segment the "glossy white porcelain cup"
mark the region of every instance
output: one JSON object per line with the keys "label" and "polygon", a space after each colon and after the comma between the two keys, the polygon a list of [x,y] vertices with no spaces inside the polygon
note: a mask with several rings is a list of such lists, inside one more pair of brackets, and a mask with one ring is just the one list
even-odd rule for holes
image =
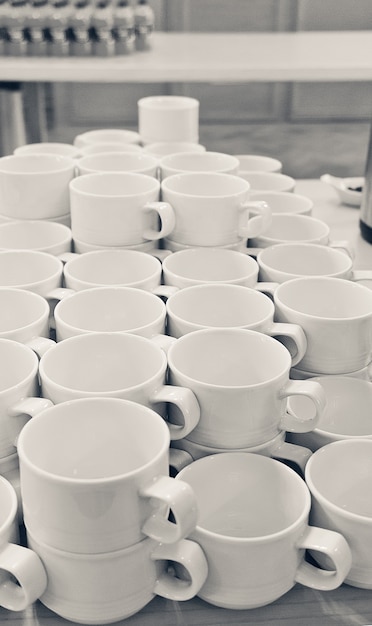
{"label": "glossy white porcelain cup", "polygon": [[[270,604],[288,592],[296,583],[324,591],[337,588],[343,583],[351,566],[351,553],[345,538],[341,534],[308,524],[311,500],[309,491],[303,479],[294,471],[281,462],[261,455],[231,452],[209,456],[198,460],[183,468],[176,478],[188,483],[194,491],[199,509],[197,525],[190,537],[202,547],[208,562],[208,578],[197,595],[208,603],[228,609],[251,609]],[[331,571],[327,572],[305,561],[306,549],[318,550],[331,559]]]}
{"label": "glossy white porcelain cup", "polygon": [[1,591],[0,598],[0,606],[10,611],[22,611],[34,603],[45,591],[47,584],[47,577],[44,567],[40,558],[32,549],[19,545],[20,541],[18,513],[18,501],[16,491],[10,482],[0,475],[0,587]]}
{"label": "glossy white porcelain cup", "polygon": [[105,142],[117,142],[122,143],[139,144],[141,140],[139,136],[138,132],[130,130],[118,128],[98,128],[81,133],[76,135],[73,141],[74,146],[81,148],[95,144]]}
{"label": "glossy white porcelain cup", "polygon": [[17,220],[0,224],[0,250],[23,249],[28,249],[41,251],[57,256],[71,251],[72,241],[72,235],[71,230],[68,226],[61,223],[45,220]]}
{"label": "glossy white porcelain cup", "polygon": [[142,151],[135,151],[125,152],[124,147],[122,152],[116,151],[110,151],[82,156],[77,163],[77,167],[79,175],[83,175],[101,172],[131,172],[143,174],[154,177],[158,176],[158,159],[150,154],[146,154]]}
{"label": "glossy white porcelain cup", "polygon": [[27,290],[12,288],[0,287],[0,338],[9,339],[20,342],[29,346],[40,356],[44,352],[51,347],[54,343],[49,337],[50,333],[49,325],[50,307],[46,299],[35,293]]}
{"label": "glossy white porcelain cup", "polygon": [[263,190],[259,191],[252,190],[251,195],[251,200],[265,200],[270,206],[272,213],[287,213],[311,215],[314,205],[314,203],[312,199],[306,196],[290,191]]}
{"label": "glossy white porcelain cup", "polygon": [[[175,224],[169,239],[177,243],[195,246],[218,246],[238,243],[242,239],[255,236],[266,231],[271,221],[271,212],[269,206],[263,202],[251,202],[249,196],[250,185],[240,177],[230,174],[211,172],[189,172],[167,177],[161,184],[162,199],[173,207],[175,218]],[[253,210],[257,215],[250,217]]]}
{"label": "glossy white porcelain cup", "polygon": [[234,284],[216,284],[205,283],[184,288],[170,295],[166,303],[167,323],[167,331],[170,336],[178,338],[188,333],[205,328],[244,328],[263,333],[279,340],[283,339],[286,345],[290,350],[292,358],[292,366],[296,365],[305,355],[307,342],[306,337],[301,327],[296,324],[282,324],[274,321],[275,308],[271,299],[257,290]]}
{"label": "glossy white porcelain cup", "polygon": [[88,155],[96,154],[106,152],[131,152],[140,153],[143,151],[143,147],[138,144],[134,143],[128,143],[120,141],[98,141],[85,146],[79,149],[80,154],[82,157]]}
{"label": "glossy white porcelain cup", "polygon": [[[139,542],[147,536],[163,543],[173,543],[188,535],[196,524],[197,512],[194,494],[186,484],[177,483],[169,475],[169,430],[163,419],[152,410],[136,402],[115,398],[94,397],[65,402],[42,412],[23,428],[17,444],[19,459],[24,522],[30,533],[41,542],[60,550],[90,555],[122,550]],[[170,509],[173,514],[172,521],[168,519]]]}
{"label": "glossy white porcelain cup", "polygon": [[[170,601],[179,602],[188,600],[195,596],[205,581],[207,573],[207,562],[200,547],[194,542],[185,539],[171,544],[162,544],[147,538],[124,549],[100,554],[82,554],[58,550],[42,542],[32,532],[27,532],[28,544],[39,556],[45,567],[48,579],[47,588],[39,600],[48,608],[65,619],[75,622],[101,625],[123,620],[137,613],[157,596],[163,597]],[[183,568],[184,578],[176,579],[167,569],[168,560],[178,564]]]}
{"label": "glossy white porcelain cup", "polygon": [[95,250],[71,257],[63,267],[65,286],[76,291],[95,287],[112,286],[124,286],[159,292],[160,296],[162,291],[161,281],[162,265],[156,256],[137,250],[111,249]]}
{"label": "glossy white porcelain cup", "polygon": [[352,257],[352,253],[349,243],[345,241],[332,240],[330,236],[330,227],[323,221],[310,215],[287,213],[277,213],[273,212],[272,217],[271,224],[262,235],[256,237],[252,237],[248,243],[249,248],[253,249],[259,250],[275,244],[290,242],[314,243],[344,249]]}
{"label": "glossy white porcelain cup", "polygon": [[186,172],[217,172],[231,174],[237,174],[239,165],[239,160],[235,157],[229,154],[219,152],[207,151],[195,152],[185,151],[166,155],[161,158],[159,162],[159,169],[161,180],[169,176]]}
{"label": "glossy white porcelain cup", "polygon": [[[198,330],[187,334],[175,341],[168,350],[169,379],[171,384],[185,386],[194,392],[200,407],[200,420],[193,430],[187,435],[188,439],[200,444],[230,449],[254,446],[264,443],[273,438],[282,430],[305,432],[314,428],[325,405],[325,394],[320,385],[311,381],[289,381],[291,358],[289,351],[278,341],[262,333],[245,329],[218,329]],[[286,407],[288,397],[299,394],[309,396],[316,408],[313,419],[303,420],[288,413]]]}
{"label": "glossy white porcelain cup", "polygon": [[74,145],[62,142],[35,142],[16,147],[12,153],[16,155],[41,154],[56,154],[61,156],[65,156],[73,158],[77,158],[80,156],[80,152]]}
{"label": "glossy white porcelain cup", "polygon": [[110,246],[118,246],[131,245],[144,242],[148,240],[157,240],[170,234],[174,230],[175,219],[172,207],[166,202],[160,202],[160,184],[158,180],[147,175],[131,172],[99,172],[76,177],[70,184],[71,216],[71,228],[73,237],[87,243]]}
{"label": "glossy white porcelain cup", "polygon": [[299,369],[321,374],[342,374],[356,371],[368,366],[372,359],[372,291],[365,286],[346,279],[324,276],[307,276],[289,280],[279,285],[274,294],[274,299],[277,322],[298,323],[303,329],[307,339],[307,346],[305,355],[298,365]]}
{"label": "glossy white porcelain cup", "polygon": [[138,100],[138,129],[141,140],[144,145],[157,142],[185,142],[198,143],[199,137],[199,101],[194,98],[184,96],[168,95],[160,95],[158,96],[150,96],[144,97]]}
{"label": "glossy white porcelain cup", "polygon": [[[371,491],[372,463],[372,440],[355,438],[331,443],[322,447],[313,454],[305,470],[305,477],[312,496],[311,519],[313,523],[343,534],[349,544],[352,555],[351,568],[345,579],[346,584],[365,589],[372,589],[372,511],[370,495]],[[318,553],[313,553],[314,557],[326,570],[330,569],[328,561]]]}
{"label": "glossy white porcelain cup", "polygon": [[6,457],[15,453],[17,439],[26,422],[36,415],[52,405],[50,400],[40,397],[39,380],[39,363],[38,356],[29,346],[11,339],[0,338],[0,458]]}
{"label": "glossy white porcelain cup", "polygon": [[181,152],[190,152],[194,153],[203,152],[207,149],[204,145],[198,143],[188,142],[181,142],[173,141],[167,142],[162,141],[160,142],[156,142],[145,145],[143,149],[147,153],[151,154],[159,158],[169,154],[173,154]]}
{"label": "glossy white porcelain cup", "polygon": [[166,328],[166,308],[162,299],[151,293],[141,289],[126,287],[107,286],[81,290],[59,302],[54,309],[54,316],[57,342],[76,335],[91,332],[127,332],[140,335],[149,338],[164,335]]}
{"label": "glossy white porcelain cup", "polygon": [[190,388],[167,384],[167,356],[161,346],[166,348],[175,341],[168,337],[156,337],[152,339],[128,333],[104,332],[92,332],[73,336],[55,344],[41,357],[39,369],[42,395],[56,404],[83,397],[113,397],[131,400],[148,407],[165,417],[173,405],[176,416],[166,422],[172,439],[184,437],[193,430],[198,422],[200,414],[198,403]]}
{"label": "glossy white porcelain cup", "polygon": [[[314,451],[327,444],[338,440],[358,438],[372,438],[372,387],[371,382],[357,378],[342,376],[321,376],[312,378],[320,383],[325,392],[327,401],[325,409],[319,420],[317,427],[310,433],[288,433],[288,441],[305,446]],[[288,410],[304,417],[312,413],[312,409],[307,402],[299,398],[290,398],[288,402]]]}
{"label": "glossy white porcelain cup", "polygon": [[282,172],[282,165],[281,161],[275,158],[263,155],[249,154],[237,154],[236,156],[239,160],[239,172],[250,171],[259,171],[278,172]]}
{"label": "glossy white porcelain cup", "polygon": [[48,219],[63,216],[70,213],[69,184],[75,175],[75,162],[74,158],[52,154],[23,154],[4,156],[0,158],[0,206],[1,214],[12,219]]}
{"label": "glossy white porcelain cup", "polygon": [[240,170],[238,174],[240,176],[250,184],[252,192],[261,191],[270,191],[293,192],[297,181],[292,177],[280,172],[259,171],[253,170],[252,171],[246,170]]}

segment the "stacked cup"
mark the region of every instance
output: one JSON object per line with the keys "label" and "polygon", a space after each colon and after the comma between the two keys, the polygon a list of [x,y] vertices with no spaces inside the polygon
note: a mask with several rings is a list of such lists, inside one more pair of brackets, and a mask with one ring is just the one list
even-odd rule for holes
{"label": "stacked cup", "polygon": [[[148,407],[124,399],[104,397],[89,397],[61,403],[43,412],[24,427],[18,441],[23,509],[28,546],[35,551],[43,563],[47,576],[47,586],[39,600],[53,611],[68,620],[89,624],[101,624],[114,622],[136,613],[158,595],[178,601],[187,600],[197,593],[206,579],[207,563],[201,548],[194,542],[184,538],[196,526],[197,514],[195,498],[190,486],[169,477],[169,430],[163,419]],[[187,576],[180,581],[167,567],[168,559],[185,567]]]}
{"label": "stacked cup", "polygon": [[66,225],[70,225],[70,211],[69,184],[75,175],[75,158],[49,153],[7,155],[0,158],[0,192],[1,222],[7,222],[11,220],[45,220],[62,223]]}

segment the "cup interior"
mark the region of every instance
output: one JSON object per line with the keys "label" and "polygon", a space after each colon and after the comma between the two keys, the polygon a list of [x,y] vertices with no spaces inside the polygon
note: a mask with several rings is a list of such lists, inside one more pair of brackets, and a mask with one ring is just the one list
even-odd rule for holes
{"label": "cup interior", "polygon": [[228,171],[237,170],[239,163],[237,158],[227,154],[222,153],[205,151],[205,152],[194,153],[188,152],[172,154],[163,157],[160,164],[160,167],[169,168],[176,171],[189,171],[193,172],[198,171]]}
{"label": "cup interior", "polygon": [[277,244],[264,249],[259,254],[258,263],[266,268],[281,272],[289,276],[304,276],[325,275],[329,276],[350,271],[352,267],[352,259],[346,254],[338,250],[322,245],[306,243],[294,243],[289,243]]}
{"label": "cup interior", "polygon": [[3,392],[7,393],[19,385],[37,375],[38,364],[38,360],[35,352],[21,343],[8,339],[0,339],[0,393]]}
{"label": "cup interior", "polygon": [[161,184],[163,190],[189,197],[225,197],[243,194],[248,192],[249,188],[249,184],[241,178],[230,174],[211,172],[192,172],[188,173],[176,174],[165,179]]}
{"label": "cup interior", "polygon": [[231,282],[236,281],[250,277],[257,279],[258,273],[258,266],[256,261],[248,255],[233,250],[213,248],[193,248],[179,251],[168,256],[163,262],[163,268],[170,272],[176,276],[198,282]]}
{"label": "cup interior", "polygon": [[273,213],[271,224],[265,232],[262,238],[283,241],[307,241],[327,237],[329,233],[329,227],[325,222],[307,215],[303,215],[290,213]]}
{"label": "cup interior", "polygon": [[107,394],[140,387],[150,382],[156,377],[165,374],[166,364],[166,358],[164,352],[148,339],[128,333],[100,333],[96,332],[74,336],[57,343],[44,354],[40,362],[40,374],[42,381],[46,384],[51,383],[61,389],[71,390],[94,395]]}
{"label": "cup interior", "polygon": [[261,455],[232,452],[208,456],[191,463],[178,474],[179,478],[191,486],[196,496],[199,513],[197,527],[203,531],[228,537],[252,539],[284,532],[307,514],[310,507],[310,499],[306,486],[295,472],[279,462]]}
{"label": "cup interior", "polygon": [[309,461],[305,471],[310,490],[318,497],[336,507],[342,515],[349,514],[372,518],[372,502],[369,496],[372,488],[372,439],[354,439],[335,442],[322,447],[313,454]]}
{"label": "cup interior", "polygon": [[200,327],[242,327],[258,324],[274,317],[274,307],[271,300],[262,293],[239,285],[217,284],[202,284],[181,289],[170,297],[167,302],[167,310],[170,315]]}
{"label": "cup interior", "polygon": [[32,154],[12,155],[0,158],[0,172],[12,174],[34,174],[60,172],[58,171],[69,170],[74,167],[74,162],[72,158],[54,154],[38,154]]}
{"label": "cup interior", "polygon": [[111,172],[116,171],[120,172],[129,171],[138,171],[156,167],[158,162],[156,158],[142,152],[126,152],[124,147],[122,152],[117,151],[111,152],[105,152],[83,156],[78,163],[79,168],[95,171],[102,171]]}
{"label": "cup interior", "polygon": [[45,220],[21,220],[17,221],[10,221],[6,223],[0,224],[0,249],[33,249],[40,250],[48,248],[61,243],[71,241],[72,235],[69,227],[59,223]]}
{"label": "cup interior", "polygon": [[282,283],[278,288],[274,296],[275,300],[289,309],[311,317],[327,319],[352,319],[372,316],[372,293],[369,289],[351,281],[339,278],[325,277],[301,277]]}
{"label": "cup interior", "polygon": [[158,259],[151,255],[137,250],[117,250],[103,249],[84,253],[68,261],[64,268],[65,276],[81,281],[90,287],[101,285],[135,285],[149,279],[158,277],[160,283],[161,269],[161,265]]}
{"label": "cup interior", "polygon": [[168,429],[163,419],[148,408],[133,402],[112,398],[88,398],[60,404],[48,409],[29,422],[26,426],[33,422],[30,428],[23,427],[19,441],[19,450],[21,461],[26,466],[36,467],[39,472],[76,481],[91,481],[133,474],[141,468],[165,453],[169,442]]}
{"label": "cup interior", "polygon": [[83,331],[111,332],[120,331],[134,331],[148,326],[160,319],[165,319],[166,314],[164,302],[154,294],[143,290],[123,287],[103,287],[79,291],[71,296],[60,301],[57,305],[54,313],[56,320],[73,328]]}
{"label": "cup interior", "polygon": [[6,286],[31,288],[33,284],[46,280],[57,274],[62,273],[62,262],[56,257],[45,252],[33,250],[23,250],[10,250],[0,251],[0,286]]}
{"label": "cup interior", "polygon": [[296,193],[285,191],[262,191],[260,192],[252,192],[250,198],[255,201],[258,200],[265,201],[269,204],[272,214],[277,213],[310,214],[313,207],[313,201],[307,197]]}
{"label": "cup interior", "polygon": [[160,184],[157,179],[146,175],[132,172],[113,172],[107,171],[88,174],[74,178],[70,183],[70,189],[74,192],[81,194],[109,197],[127,197],[136,196],[159,190]]}
{"label": "cup interior", "polygon": [[207,385],[230,388],[253,386],[261,385],[279,377],[290,371],[290,354],[282,344],[272,338],[257,332],[243,329],[208,329],[194,331],[178,339],[169,349],[168,356],[171,369],[192,381]]}
{"label": "cup interior", "polygon": [[42,297],[30,291],[19,289],[14,289],[0,288],[0,334],[2,334],[20,329],[27,329],[28,326],[32,326],[36,321],[48,319],[50,309],[47,301]]}

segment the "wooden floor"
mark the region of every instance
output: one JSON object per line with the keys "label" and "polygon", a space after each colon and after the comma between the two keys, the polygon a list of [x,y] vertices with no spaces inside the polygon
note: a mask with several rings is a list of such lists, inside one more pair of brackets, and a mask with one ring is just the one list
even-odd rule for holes
{"label": "wooden floor", "polygon": [[[368,122],[332,122],[328,123],[294,123],[238,124],[200,125],[200,142],[207,146],[207,149],[234,154],[244,154],[251,153],[267,155],[280,159],[283,163],[283,171],[295,178],[317,178],[324,173],[330,173],[337,176],[358,176],[364,173],[370,126]],[[83,129],[58,127],[49,130],[49,140],[70,142]]]}

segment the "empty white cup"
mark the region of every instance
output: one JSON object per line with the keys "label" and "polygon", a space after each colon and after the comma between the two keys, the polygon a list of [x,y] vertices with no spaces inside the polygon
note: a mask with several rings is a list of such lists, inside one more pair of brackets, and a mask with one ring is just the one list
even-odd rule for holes
{"label": "empty white cup", "polygon": [[161,142],[185,142],[198,143],[199,137],[199,102],[197,99],[184,96],[161,95],[144,97],[138,100],[138,129],[141,140],[145,145],[150,143]]}
{"label": "empty white cup", "polygon": [[130,130],[117,128],[99,128],[81,133],[74,138],[73,143],[75,147],[82,148],[96,143],[107,142],[111,142],[130,143],[139,144],[141,140],[138,132]]}
{"label": "empty white cup", "polygon": [[37,250],[57,256],[67,252],[71,251],[72,241],[72,236],[71,229],[67,226],[61,223],[44,220],[18,220],[16,221],[10,221],[6,223],[0,224],[0,250],[19,249],[24,249]]}

